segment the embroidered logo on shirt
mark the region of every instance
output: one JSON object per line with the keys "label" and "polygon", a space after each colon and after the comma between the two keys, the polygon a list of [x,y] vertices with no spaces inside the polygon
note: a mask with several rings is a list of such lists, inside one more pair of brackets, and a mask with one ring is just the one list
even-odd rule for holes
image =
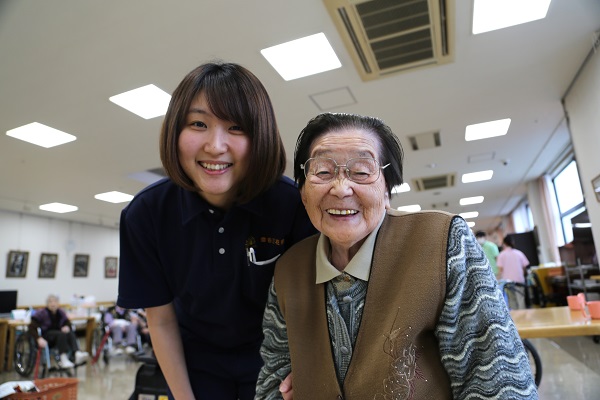
{"label": "embroidered logo on shirt", "polygon": [[258,238],[258,240],[253,237],[254,236],[250,236],[246,239],[245,244],[245,246],[247,249],[254,246],[258,243],[262,243],[271,244],[278,246],[282,246],[286,243],[284,238],[277,238],[262,236]]}

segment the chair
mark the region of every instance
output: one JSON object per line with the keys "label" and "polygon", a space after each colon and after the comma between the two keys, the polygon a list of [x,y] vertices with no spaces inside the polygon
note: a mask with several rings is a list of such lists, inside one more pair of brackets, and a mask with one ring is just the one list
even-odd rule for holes
{"label": "chair", "polygon": [[[97,316],[96,328],[93,334],[91,350],[92,350],[92,364],[96,364],[101,356],[105,364],[109,363],[110,356],[114,354],[113,349],[116,347],[113,339],[113,333],[109,325],[105,321],[105,316],[108,311],[102,308]],[[143,351],[142,339],[139,331],[136,336],[136,354],[137,354]]]}
{"label": "chair", "polygon": [[588,292],[600,292],[600,282],[590,279],[590,275],[598,271],[598,266],[590,265],[566,265],[564,266],[569,296],[579,292],[583,292],[588,300]]}
{"label": "chair", "polygon": [[[34,372],[33,380],[39,377],[44,378],[55,373],[60,376],[64,375],[68,377],[72,376],[71,368],[64,368],[60,362],[60,356],[57,349],[47,346],[43,349],[40,349],[35,338],[27,329],[19,335],[15,343],[14,356],[13,360],[15,371],[20,375],[24,377],[29,377]],[[84,361],[74,365],[73,369],[76,373],[76,368],[88,362]],[[38,336],[42,334],[38,329]],[[41,375],[39,370],[41,366]]]}

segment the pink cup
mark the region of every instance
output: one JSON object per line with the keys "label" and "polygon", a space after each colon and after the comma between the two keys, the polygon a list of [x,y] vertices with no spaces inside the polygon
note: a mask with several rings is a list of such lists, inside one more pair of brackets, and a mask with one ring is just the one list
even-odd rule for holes
{"label": "pink cup", "polygon": [[600,301],[591,301],[586,303],[590,314],[592,319],[600,319]]}
{"label": "pink cup", "polygon": [[584,310],[585,308],[586,301],[584,293],[578,293],[580,294],[576,295],[567,296],[567,300],[569,308],[573,311],[577,311]]}

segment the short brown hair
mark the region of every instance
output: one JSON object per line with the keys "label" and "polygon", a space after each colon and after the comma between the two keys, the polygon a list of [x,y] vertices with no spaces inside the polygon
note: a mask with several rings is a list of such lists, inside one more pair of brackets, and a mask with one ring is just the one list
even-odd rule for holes
{"label": "short brown hair", "polygon": [[282,140],[279,133],[273,108],[269,95],[257,77],[244,67],[234,63],[210,62],[199,66],[185,76],[173,93],[161,130],[160,139],[160,155],[163,166],[168,176],[178,185],[185,189],[196,192],[199,190],[184,171],[179,160],[178,147],[178,139],[185,125],[188,111],[193,100],[203,91],[210,109],[218,118],[238,123],[250,138],[251,147],[248,171],[252,171],[239,185],[237,203],[247,202],[272,186],[285,170],[286,156]]}

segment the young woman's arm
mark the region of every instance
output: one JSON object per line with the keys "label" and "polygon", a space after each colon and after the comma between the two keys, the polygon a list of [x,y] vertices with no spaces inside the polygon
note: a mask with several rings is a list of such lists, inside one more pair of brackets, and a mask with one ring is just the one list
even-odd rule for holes
{"label": "young woman's arm", "polygon": [[171,392],[176,400],[194,400],[194,395],[189,380],[178,324],[174,309],[172,303],[163,306],[147,308],[146,311],[148,324],[152,341],[153,348],[162,371],[165,377]]}

